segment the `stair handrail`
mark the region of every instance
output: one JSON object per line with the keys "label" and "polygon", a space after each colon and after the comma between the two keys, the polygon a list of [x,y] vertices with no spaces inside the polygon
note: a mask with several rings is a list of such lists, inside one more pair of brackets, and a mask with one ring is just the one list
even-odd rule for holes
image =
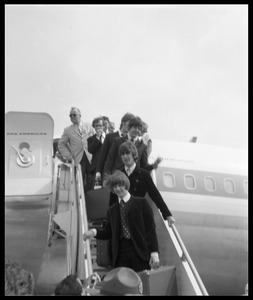
{"label": "stair handrail", "polygon": [[81,229],[81,233],[79,237],[84,246],[85,253],[82,253],[84,260],[85,265],[84,267],[85,275],[85,279],[93,273],[93,271],[91,253],[90,245],[90,241],[89,239],[83,240],[83,234],[89,229],[88,224],[87,214],[85,201],[85,197],[83,185],[83,180],[82,176],[81,165],[79,164],[76,170],[77,184],[78,195],[79,207],[80,208],[79,213],[79,220],[80,224],[79,228]]}
{"label": "stair handrail", "polygon": [[[182,253],[181,260],[187,262],[190,269],[198,286],[198,287],[202,294],[207,296],[209,295],[198,273],[190,256],[178,232],[175,225],[173,223],[169,226],[167,222],[168,221],[164,221],[167,231],[168,231],[177,251],[178,251],[178,246],[177,248],[173,240],[177,239],[176,240],[179,246]],[[151,175],[153,181],[156,186],[157,186],[157,182],[155,170],[152,170]]]}
{"label": "stair handrail", "polygon": [[[71,244],[73,237],[72,235],[67,235],[66,240],[67,238],[67,274],[72,274],[75,270],[76,265],[72,258],[73,258],[73,256]],[[71,163],[72,164],[66,163],[62,163],[65,165],[68,167],[69,167],[70,176],[69,177],[70,182],[69,183],[69,194],[68,198],[71,203],[71,207],[73,206],[73,202],[75,201],[75,192],[73,176],[74,172],[73,173],[74,165],[73,159]],[[70,220],[70,227],[69,231],[71,234],[72,230],[73,214],[71,208]]]}
{"label": "stair handrail", "polygon": [[[176,239],[182,253],[181,260],[187,262],[190,268],[195,280],[197,283],[202,295],[208,296],[209,295],[206,289],[192,260],[186,248],[182,239],[179,234],[175,225],[176,224],[171,224],[170,227],[167,223],[167,221],[164,221],[166,227],[171,237],[173,233],[174,238]],[[172,237],[172,242],[174,240]]]}

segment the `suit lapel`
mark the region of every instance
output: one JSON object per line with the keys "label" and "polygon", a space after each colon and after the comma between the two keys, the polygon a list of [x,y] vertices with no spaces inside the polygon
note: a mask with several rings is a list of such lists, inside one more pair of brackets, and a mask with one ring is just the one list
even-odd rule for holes
{"label": "suit lapel", "polygon": [[87,131],[83,123],[81,123],[82,135],[83,136],[85,136],[87,133]]}
{"label": "suit lapel", "polygon": [[135,142],[135,146],[138,148],[140,146],[141,142],[139,139]]}
{"label": "suit lapel", "polygon": [[73,131],[76,132],[79,136],[78,127],[76,125],[72,124]]}

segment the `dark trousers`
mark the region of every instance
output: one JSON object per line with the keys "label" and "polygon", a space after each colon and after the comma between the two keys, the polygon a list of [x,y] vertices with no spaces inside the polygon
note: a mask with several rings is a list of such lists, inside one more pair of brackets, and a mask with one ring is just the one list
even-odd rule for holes
{"label": "dark trousers", "polygon": [[90,174],[86,174],[86,191],[88,191],[94,189],[95,183],[95,174],[89,173]]}
{"label": "dark trousers", "polygon": [[144,260],[138,256],[135,249],[131,239],[126,239],[122,238],[121,240],[120,238],[119,249],[119,255],[115,267],[127,267],[132,269],[136,272],[139,272],[144,270],[148,270],[150,269],[149,262]]}
{"label": "dark trousers", "polygon": [[84,191],[86,191],[86,184],[87,178],[86,178],[90,168],[90,163],[87,157],[85,152],[84,151],[83,156],[80,162],[81,167],[82,171],[82,175],[83,181]]}

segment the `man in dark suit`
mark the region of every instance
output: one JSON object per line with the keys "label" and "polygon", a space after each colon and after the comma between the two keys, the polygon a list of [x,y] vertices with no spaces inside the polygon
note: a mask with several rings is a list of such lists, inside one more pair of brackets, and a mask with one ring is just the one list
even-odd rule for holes
{"label": "man in dark suit", "polygon": [[106,240],[111,239],[112,243],[112,254],[113,260],[112,264],[113,268],[120,267],[127,267],[132,269],[137,272],[152,268],[158,268],[159,266],[158,243],[154,218],[152,210],[145,198],[135,197],[128,192],[130,185],[129,180],[125,174],[118,170],[116,172],[108,177],[107,186],[118,196],[118,201],[109,207],[107,214],[107,222],[104,229],[101,230],[91,229],[85,232],[83,236],[84,240],[88,238],[95,237],[98,239]]}
{"label": "man in dark suit", "polygon": [[[146,194],[148,194],[153,202],[155,203],[157,207],[161,212],[163,216],[164,220],[167,220],[169,226],[176,221],[172,216],[172,214],[163,199],[160,193],[155,185],[149,172],[137,166],[136,162],[138,158],[138,152],[136,147],[132,142],[127,141],[120,145],[119,154],[123,162],[124,166],[121,170],[123,172],[127,175],[130,181],[130,187],[129,191],[131,195],[139,197],[145,197]],[[114,193],[110,193],[110,201],[109,205],[111,205],[117,201],[117,197]]]}
{"label": "man in dark suit", "polygon": [[88,145],[88,150],[92,155],[91,163],[88,172],[85,190],[85,192],[94,188],[95,182],[95,173],[98,161],[102,148],[103,143],[106,135],[103,129],[103,119],[102,117],[98,117],[93,120],[92,125],[94,128],[96,132],[93,136],[89,137],[87,141]]}
{"label": "man in dark suit", "polygon": [[117,169],[121,169],[124,165],[120,156],[118,152],[121,144],[127,141],[132,141],[135,145],[138,151],[138,156],[137,165],[149,171],[156,169],[161,160],[158,157],[156,160],[151,166],[148,162],[147,147],[139,137],[142,127],[142,120],[138,117],[134,117],[129,121],[128,128],[129,130],[126,136],[117,138],[114,139],[113,143],[109,152],[105,163],[104,172],[105,174],[109,174],[113,173],[113,171]]}
{"label": "man in dark suit", "polygon": [[100,182],[103,178],[104,166],[110,149],[113,142],[116,137],[121,137],[127,134],[128,130],[128,126],[129,120],[135,116],[131,113],[127,113],[122,117],[121,121],[120,128],[117,132],[112,133],[108,133],[105,138],[101,152],[98,161],[96,169],[96,181]]}

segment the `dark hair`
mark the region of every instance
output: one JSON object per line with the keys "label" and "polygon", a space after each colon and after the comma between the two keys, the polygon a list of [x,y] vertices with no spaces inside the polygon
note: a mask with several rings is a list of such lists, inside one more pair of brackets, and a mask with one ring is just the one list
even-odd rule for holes
{"label": "dark hair", "polygon": [[92,125],[95,129],[95,124],[99,122],[100,121],[104,122],[103,121],[103,117],[99,117],[95,118],[92,122]]}
{"label": "dark hair", "polygon": [[125,113],[121,120],[120,129],[122,127],[123,123],[127,122],[128,121],[135,116],[131,113],[127,112],[126,115]]}
{"label": "dark hair", "polygon": [[140,117],[136,116],[136,117],[131,118],[128,125],[129,128],[134,127],[139,127],[142,131],[142,121]]}
{"label": "dark hair", "polygon": [[132,155],[134,159],[135,163],[138,159],[138,152],[136,146],[131,141],[128,141],[124,142],[124,143],[120,145],[119,150],[119,154],[120,156],[126,154],[132,153]]}
{"label": "dark hair", "polygon": [[56,286],[54,294],[57,295],[64,295],[81,296],[82,294],[82,288],[81,284],[77,281],[77,276],[72,274],[71,274],[66,277],[60,282]]}
{"label": "dark hair", "polygon": [[108,124],[110,122],[109,118],[106,116],[102,116],[102,118],[104,121],[108,121]]}
{"label": "dark hair", "polygon": [[127,191],[130,187],[130,182],[127,176],[122,172],[118,170],[116,170],[113,174],[109,175],[105,175],[105,180],[104,185],[112,191],[115,185],[123,185]]}

